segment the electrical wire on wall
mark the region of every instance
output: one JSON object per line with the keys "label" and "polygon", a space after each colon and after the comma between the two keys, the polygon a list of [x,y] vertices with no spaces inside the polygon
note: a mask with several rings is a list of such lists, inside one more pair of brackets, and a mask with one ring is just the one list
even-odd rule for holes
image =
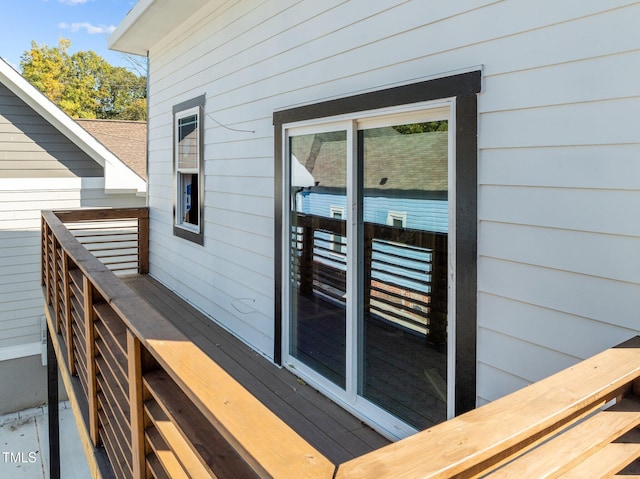
{"label": "electrical wire on wall", "polygon": [[250,133],[255,134],[255,130],[249,130],[233,128],[228,126],[221,123],[217,120],[209,113],[205,115],[212,120],[218,125],[221,127],[231,131],[237,132]]}
{"label": "electrical wire on wall", "polygon": [[237,311],[242,314],[249,314],[258,311],[254,307],[247,303],[255,304],[255,298],[234,298],[231,302],[231,306]]}

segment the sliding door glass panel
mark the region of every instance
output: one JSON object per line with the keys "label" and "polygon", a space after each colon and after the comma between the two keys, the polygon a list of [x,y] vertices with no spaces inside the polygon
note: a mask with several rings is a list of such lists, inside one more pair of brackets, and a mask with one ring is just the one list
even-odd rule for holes
{"label": "sliding door glass panel", "polygon": [[290,210],[291,220],[289,266],[290,295],[289,354],[344,390],[346,382],[346,300],[347,268],[346,255],[348,246],[346,228],[347,210],[347,136],[345,131],[337,131],[289,137],[290,185]]}
{"label": "sliding door glass panel", "polygon": [[358,374],[358,394],[420,430],[447,419],[447,295],[448,169],[448,121],[439,121],[366,129],[358,132],[359,158],[361,167],[360,196],[363,207],[359,228],[361,232],[360,253],[363,263],[361,276],[362,308],[358,324],[359,361]]}

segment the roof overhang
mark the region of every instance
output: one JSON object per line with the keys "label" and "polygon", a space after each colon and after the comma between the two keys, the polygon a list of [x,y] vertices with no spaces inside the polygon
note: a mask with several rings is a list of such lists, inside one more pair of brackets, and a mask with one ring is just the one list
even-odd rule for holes
{"label": "roof overhang", "polygon": [[0,59],[0,82],[57,129],[91,158],[104,168],[105,188],[106,193],[134,193],[141,194],[146,193],[146,182],[116,156],[32,85],[4,60]]}
{"label": "roof overhang", "polygon": [[176,28],[206,4],[210,0],[139,0],[108,39],[108,49],[134,54],[146,56],[153,45],[166,36],[168,32]]}

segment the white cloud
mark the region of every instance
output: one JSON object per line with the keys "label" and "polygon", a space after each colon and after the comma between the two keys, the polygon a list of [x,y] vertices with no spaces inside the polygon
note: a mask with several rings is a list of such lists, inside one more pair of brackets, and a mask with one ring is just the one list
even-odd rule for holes
{"label": "white cloud", "polygon": [[59,2],[64,4],[73,6],[86,3],[90,0],[59,0]]}
{"label": "white cloud", "polygon": [[[111,34],[117,28],[113,25],[108,26],[102,25],[94,25],[88,22],[75,22],[71,24],[64,22],[58,24],[58,27],[62,29],[68,30],[71,32],[77,32],[83,29],[89,34]],[[70,0],[73,1],[80,1],[78,0]]]}

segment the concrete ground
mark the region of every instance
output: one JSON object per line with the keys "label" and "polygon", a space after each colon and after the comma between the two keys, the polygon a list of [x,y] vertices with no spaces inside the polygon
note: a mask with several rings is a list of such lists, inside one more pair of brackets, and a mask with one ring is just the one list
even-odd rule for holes
{"label": "concrete ground", "polygon": [[[48,439],[48,422],[47,407],[43,406],[0,416],[0,478],[33,479],[45,479],[49,477]],[[89,478],[89,471],[81,444],[74,418],[68,402],[61,402],[60,407],[60,429],[61,477],[77,479]]]}

